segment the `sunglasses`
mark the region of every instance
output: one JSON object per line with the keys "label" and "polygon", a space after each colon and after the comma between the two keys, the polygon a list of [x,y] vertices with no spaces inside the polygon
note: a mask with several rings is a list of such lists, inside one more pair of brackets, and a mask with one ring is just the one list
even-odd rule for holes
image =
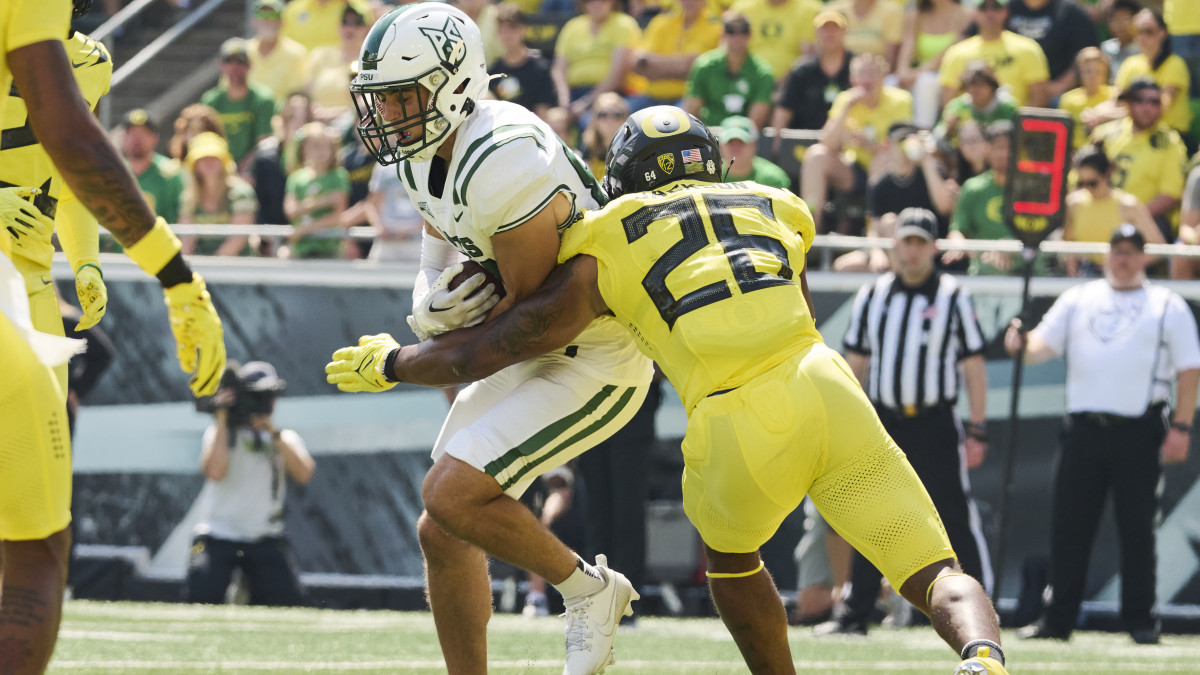
{"label": "sunglasses", "polygon": [[619,111],[607,110],[598,111],[595,116],[599,119],[623,119],[628,116]]}
{"label": "sunglasses", "polygon": [[1148,35],[1154,35],[1158,33],[1159,29],[1155,26],[1146,26],[1135,29],[1137,34]]}
{"label": "sunglasses", "polygon": [[1086,189],[1095,189],[1101,185],[1101,179],[1093,179],[1091,180],[1079,180],[1078,183],[1079,186]]}
{"label": "sunglasses", "polygon": [[1131,99],[1135,103],[1147,104],[1154,105],[1161,105],[1161,98],[1157,97],[1143,98],[1139,97],[1135,97]]}

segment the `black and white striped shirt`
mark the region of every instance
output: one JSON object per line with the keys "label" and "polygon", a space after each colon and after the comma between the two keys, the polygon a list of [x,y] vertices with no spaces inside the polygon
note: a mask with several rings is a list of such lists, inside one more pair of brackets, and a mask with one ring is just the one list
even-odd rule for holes
{"label": "black and white striped shirt", "polygon": [[849,326],[844,341],[845,350],[869,356],[869,367],[865,390],[872,402],[881,407],[910,415],[916,411],[956,401],[959,387],[958,368],[960,359],[983,352],[985,343],[969,292],[950,275],[935,271],[921,287],[908,288],[891,272],[863,286],[856,297]]}

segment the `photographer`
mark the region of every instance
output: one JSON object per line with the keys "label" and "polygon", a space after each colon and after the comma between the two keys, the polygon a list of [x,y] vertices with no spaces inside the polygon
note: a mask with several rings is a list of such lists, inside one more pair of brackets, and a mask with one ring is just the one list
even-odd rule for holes
{"label": "photographer", "polygon": [[249,587],[249,602],[253,605],[296,605],[305,604],[296,573],[288,555],[284,532],[285,473],[301,485],[310,482],[316,467],[301,437],[291,429],[278,430],[271,418],[276,398],[286,386],[269,363],[256,361],[227,369],[218,394],[200,405],[202,410],[214,413],[214,424],[205,431],[200,462],[207,481],[200,498],[202,516],[197,525],[187,575],[188,601],[217,604],[223,602],[235,568],[240,568]]}

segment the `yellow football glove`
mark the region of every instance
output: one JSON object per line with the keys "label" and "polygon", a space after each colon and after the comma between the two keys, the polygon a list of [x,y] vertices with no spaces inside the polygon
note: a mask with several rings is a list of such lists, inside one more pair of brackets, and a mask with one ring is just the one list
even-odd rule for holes
{"label": "yellow football glove", "polygon": [[41,189],[30,187],[9,187],[0,189],[0,225],[8,231],[0,233],[0,251],[9,256],[15,251],[21,250],[30,251],[49,246],[54,229],[54,222],[39,211],[32,202],[32,198],[40,194]]}
{"label": "yellow football glove", "polygon": [[383,374],[383,364],[389,353],[400,346],[388,333],[360,337],[358,345],[341,348],[333,353],[332,360],[325,367],[328,382],[337,386],[339,390],[349,392],[380,392],[393,388],[398,382],[388,381]]}
{"label": "yellow football glove", "polygon": [[108,296],[102,273],[98,265],[94,263],[83,263],[75,273],[75,282],[77,294],[83,314],[74,330],[79,331],[88,329],[96,325],[105,314]]}
{"label": "yellow football glove", "polygon": [[191,281],[164,289],[169,321],[176,343],[178,360],[183,371],[192,375],[188,384],[196,397],[213,395],[217,391],[226,363],[226,353],[221,322],[212,303],[203,278],[194,273]]}

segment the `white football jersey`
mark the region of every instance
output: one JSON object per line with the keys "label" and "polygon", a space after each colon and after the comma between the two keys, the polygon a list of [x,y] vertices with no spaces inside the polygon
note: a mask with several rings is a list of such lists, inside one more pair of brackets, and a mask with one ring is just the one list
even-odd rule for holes
{"label": "white football jersey", "polygon": [[[486,100],[478,102],[475,110],[458,128],[442,194],[436,197],[429,192],[429,175],[433,162],[401,162],[397,170],[413,203],[429,224],[445,239],[470,258],[498,273],[491,239],[494,234],[518,227],[540,212],[561,191],[572,201],[572,215],[561,226],[569,225],[582,210],[599,208],[606,200],[598,182],[582,162],[539,117],[521,106],[508,102]],[[636,348],[628,332],[610,316],[595,319],[567,351],[575,365],[590,370],[612,384],[645,382],[652,372],[651,362]]]}
{"label": "white football jersey", "polygon": [[466,256],[495,269],[491,238],[494,234],[518,227],[538,213],[561,191],[571,199],[574,215],[584,209],[599,208],[604,196],[596,180],[582,163],[541,119],[521,106],[506,102],[486,100],[478,102],[474,111],[457,130],[443,192],[439,197],[429,193],[429,175],[433,162],[401,162],[398,172],[414,204],[431,226]]}

